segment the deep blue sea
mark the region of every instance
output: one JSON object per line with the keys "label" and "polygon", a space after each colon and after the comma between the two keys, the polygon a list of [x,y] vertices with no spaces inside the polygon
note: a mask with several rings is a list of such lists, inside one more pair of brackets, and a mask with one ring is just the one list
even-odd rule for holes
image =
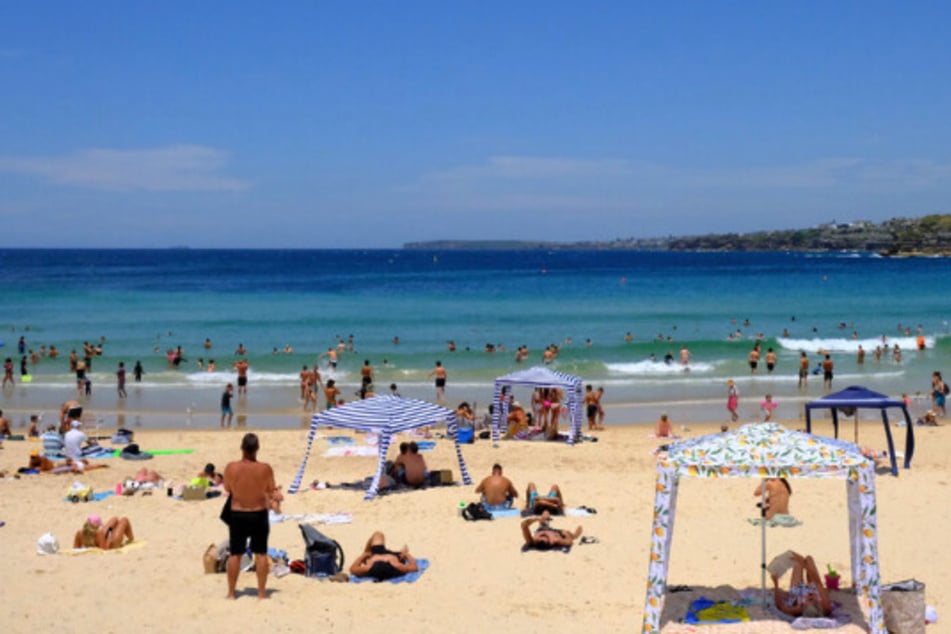
{"label": "deep blue sea", "polygon": [[[859,383],[895,396],[928,392],[930,372],[947,368],[951,346],[946,281],[951,273],[951,259],[886,259],[869,254],[727,253],[410,251],[400,250],[7,250],[1,250],[0,357],[12,357],[19,376],[18,338],[24,336],[28,350],[55,345],[64,355],[29,364],[33,382],[2,393],[7,407],[52,407],[74,392],[66,355],[86,342],[103,344],[103,355],[93,360],[94,406],[115,408],[115,371],[119,361],[144,364],[146,381],[136,389],[168,396],[158,402],[129,398],[128,407],[213,412],[240,342],[248,349],[252,386],[265,387],[260,403],[297,407],[297,377],[302,365],[312,365],[320,354],[353,336],[355,353],[343,352],[336,377],[346,390],[359,385],[359,368],[367,358],[375,368],[378,387],[398,383],[404,395],[433,399],[430,371],[438,359],[449,370],[448,399],[489,402],[494,377],[540,362],[544,347],[555,342],[562,351],[552,367],[606,388],[605,405],[636,404],[648,419],[678,403],[710,409],[709,421],[724,415],[725,379],[735,378],[749,406],[768,391],[789,402],[822,395],[820,377],[813,377],[807,394],[796,391],[797,358],[804,349],[816,365],[820,348],[829,350],[836,365],[835,388]],[[776,371],[751,376],[746,358],[757,334],[779,354]],[[904,351],[900,364],[888,353],[877,363],[872,352],[884,339]],[[167,363],[165,351],[182,345],[186,359],[177,369]],[[515,349],[524,344],[531,350],[528,363],[515,364]],[[918,328],[926,336],[927,350],[914,351]],[[678,362],[683,346],[692,354],[687,372]],[[855,353],[860,344],[868,351],[864,365],[858,365]],[[198,366],[199,358],[217,363],[213,374]],[[676,362],[663,363],[669,351]]]}

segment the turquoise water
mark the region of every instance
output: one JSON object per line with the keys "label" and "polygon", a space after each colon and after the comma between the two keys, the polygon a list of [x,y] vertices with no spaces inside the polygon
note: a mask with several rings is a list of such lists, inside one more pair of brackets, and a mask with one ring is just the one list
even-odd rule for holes
{"label": "turquoise water", "polygon": [[[29,365],[34,381],[3,392],[4,408],[48,409],[75,393],[66,354],[86,341],[103,344],[103,356],[93,359],[93,406],[109,411],[117,407],[213,413],[240,342],[249,350],[253,406],[268,409],[297,406],[298,371],[353,334],[355,353],[343,353],[336,375],[347,396],[359,386],[359,368],[367,358],[375,368],[377,386],[398,382],[402,394],[430,399],[434,396],[429,372],[439,359],[449,372],[448,399],[488,402],[494,377],[518,369],[513,353],[520,344],[530,348],[528,365],[540,363],[543,347],[554,342],[562,348],[554,367],[606,388],[605,404],[634,419],[654,419],[658,410],[691,407],[707,420],[722,417],[726,378],[735,378],[750,405],[768,391],[789,404],[822,394],[817,376],[805,394],[795,388],[798,353],[804,349],[815,366],[820,348],[829,350],[836,365],[835,388],[857,383],[894,395],[928,391],[932,370],[943,370],[949,359],[948,308],[944,287],[951,265],[946,259],[890,259],[855,253],[834,254],[577,252],[101,250],[0,250],[3,357],[12,357],[19,376],[18,337],[25,336],[28,348],[55,345],[64,355]],[[129,368],[139,359],[146,370],[145,380],[126,403],[115,400],[115,369],[120,360]],[[779,354],[775,373],[751,376],[746,358],[757,333]],[[904,351],[901,365],[886,355],[876,364],[872,352],[883,336]],[[677,358],[683,346],[692,353],[689,368],[662,362],[666,352]],[[182,345],[186,359],[178,368],[168,365],[164,351]],[[928,344],[923,354],[913,350],[919,326]],[[198,366],[214,357],[218,370],[211,374]],[[864,365],[855,362],[859,343],[868,351]],[[294,354],[271,354],[289,344]],[[496,353],[484,352],[487,342],[496,345]],[[201,346],[210,337],[212,350]]]}

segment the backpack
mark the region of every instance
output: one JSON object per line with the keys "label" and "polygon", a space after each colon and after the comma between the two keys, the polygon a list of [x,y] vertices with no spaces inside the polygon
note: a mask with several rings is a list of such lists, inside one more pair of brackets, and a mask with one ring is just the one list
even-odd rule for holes
{"label": "backpack", "polygon": [[309,577],[333,576],[343,570],[345,559],[343,549],[337,541],[323,534],[310,524],[299,524],[305,544],[305,574]]}
{"label": "backpack", "polygon": [[463,518],[468,521],[491,520],[493,519],[492,513],[488,511],[481,502],[479,503],[474,502],[471,503],[463,509],[462,514]]}
{"label": "backpack", "polygon": [[943,383],[943,392],[946,396],[947,395],[951,394],[951,386],[948,385],[948,383]]}

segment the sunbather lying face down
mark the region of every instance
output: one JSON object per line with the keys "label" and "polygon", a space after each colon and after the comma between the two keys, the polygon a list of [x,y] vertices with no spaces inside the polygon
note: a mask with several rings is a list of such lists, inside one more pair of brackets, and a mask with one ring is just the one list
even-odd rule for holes
{"label": "sunbather lying face down", "polygon": [[804,557],[794,552],[792,556],[794,565],[790,582],[790,590],[787,592],[779,588],[779,578],[773,574],[774,592],[774,600],[776,607],[786,614],[793,616],[820,617],[829,615],[832,610],[832,605],[826,589],[823,584],[813,558],[809,556]]}
{"label": "sunbather lying face down", "polygon": [[364,550],[351,565],[350,573],[357,577],[368,577],[381,581],[401,576],[418,570],[418,565],[406,546],[399,552],[386,550],[384,533],[377,531],[369,539]]}
{"label": "sunbather lying face down", "polygon": [[[526,544],[530,547],[543,550],[554,548],[570,547],[583,531],[582,527],[578,526],[573,532],[550,527],[551,514],[546,510],[539,516],[528,518],[522,521],[521,526],[522,534]],[[539,524],[534,533],[531,529],[532,524]]]}

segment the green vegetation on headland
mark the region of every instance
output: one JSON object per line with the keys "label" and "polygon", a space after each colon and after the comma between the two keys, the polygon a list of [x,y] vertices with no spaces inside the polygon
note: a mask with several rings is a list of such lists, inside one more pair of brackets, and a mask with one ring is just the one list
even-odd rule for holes
{"label": "green vegetation on headland", "polygon": [[951,213],[913,218],[895,218],[878,224],[866,221],[823,224],[815,228],[744,233],[712,234],[682,237],[617,239],[608,241],[558,242],[502,240],[443,240],[405,243],[403,249],[450,250],[456,249],[473,250],[628,250],[663,251],[867,251],[889,256],[951,256]]}

